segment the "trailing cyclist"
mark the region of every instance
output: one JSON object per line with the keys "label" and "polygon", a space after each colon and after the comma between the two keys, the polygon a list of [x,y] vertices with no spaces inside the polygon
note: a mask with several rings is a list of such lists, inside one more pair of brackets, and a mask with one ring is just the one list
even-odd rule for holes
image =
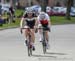
{"label": "trailing cyclist", "polygon": [[[50,31],[50,27],[51,23],[50,25],[50,19],[47,13],[43,12],[40,12],[39,16],[37,18],[38,22],[38,26],[39,28],[44,27],[45,29],[45,35],[47,42],[46,41],[47,45],[47,49],[49,46],[49,37],[48,32]],[[42,29],[39,29],[40,41],[41,43],[42,40],[42,36],[43,38],[42,33]]]}

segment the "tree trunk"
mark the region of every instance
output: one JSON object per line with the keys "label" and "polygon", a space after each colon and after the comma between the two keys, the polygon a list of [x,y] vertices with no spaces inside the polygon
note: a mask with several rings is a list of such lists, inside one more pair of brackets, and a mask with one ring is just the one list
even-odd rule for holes
{"label": "tree trunk", "polygon": [[69,20],[71,20],[70,14],[71,8],[73,1],[74,0],[68,0],[67,3],[67,9],[66,18]]}
{"label": "tree trunk", "polygon": [[43,0],[42,10],[46,12],[46,8],[48,4],[48,0]]}
{"label": "tree trunk", "polygon": [[40,4],[42,8],[43,11],[46,11],[46,7],[48,4],[48,0],[37,0]]}

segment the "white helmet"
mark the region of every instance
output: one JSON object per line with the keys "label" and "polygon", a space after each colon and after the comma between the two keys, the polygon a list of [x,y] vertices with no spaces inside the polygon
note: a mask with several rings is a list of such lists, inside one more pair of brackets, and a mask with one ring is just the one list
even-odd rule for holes
{"label": "white helmet", "polygon": [[31,7],[29,7],[26,12],[29,13],[33,13],[33,11]]}
{"label": "white helmet", "polygon": [[45,19],[46,15],[45,16],[45,12],[40,12],[39,16],[40,16],[41,19]]}

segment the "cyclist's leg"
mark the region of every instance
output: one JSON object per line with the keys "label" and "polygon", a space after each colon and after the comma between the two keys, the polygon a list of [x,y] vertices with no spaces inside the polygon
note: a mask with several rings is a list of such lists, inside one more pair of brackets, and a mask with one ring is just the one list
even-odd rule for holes
{"label": "cyclist's leg", "polygon": [[42,34],[42,28],[41,30],[42,26],[41,24],[38,24],[38,28],[41,28],[37,31],[39,31],[39,38],[40,36],[39,41],[42,42],[43,35]]}
{"label": "cyclist's leg", "polygon": [[35,41],[35,37],[34,33],[35,33],[34,29],[31,29],[30,35],[31,33],[32,37],[31,35],[32,41],[33,44]]}
{"label": "cyclist's leg", "polygon": [[46,30],[45,33],[46,40],[47,48],[48,49],[50,47],[49,42],[49,37],[48,32],[50,31]]}
{"label": "cyclist's leg", "polygon": [[42,42],[43,35],[42,34],[42,29],[39,29],[39,37],[40,35],[39,41]]}
{"label": "cyclist's leg", "polygon": [[35,49],[35,45],[34,47],[35,39],[35,34],[33,33],[35,33],[34,29],[31,29],[31,33],[30,31],[32,42],[31,42],[33,49],[34,51]]}
{"label": "cyclist's leg", "polygon": [[[28,29],[24,29],[24,32],[25,42],[27,46],[28,37],[28,33],[29,33]],[[24,26],[24,28],[28,28],[28,26]]]}
{"label": "cyclist's leg", "polygon": [[49,41],[49,35],[48,34],[49,30],[48,26],[46,27],[45,28],[45,36],[48,43]]}
{"label": "cyclist's leg", "polygon": [[28,39],[27,40],[28,34],[28,30],[26,29],[24,29],[24,34],[25,40],[24,45],[25,43],[27,47],[27,43]]}
{"label": "cyclist's leg", "polygon": [[49,37],[48,32],[50,31],[45,31],[45,36],[48,43],[49,41]]}
{"label": "cyclist's leg", "polygon": [[27,40],[28,33],[28,29],[25,29],[25,34],[24,32],[25,36],[25,40]]}

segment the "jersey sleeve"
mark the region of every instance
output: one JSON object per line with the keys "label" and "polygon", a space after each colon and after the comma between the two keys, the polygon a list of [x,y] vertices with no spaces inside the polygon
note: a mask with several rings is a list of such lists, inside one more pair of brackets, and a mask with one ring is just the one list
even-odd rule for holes
{"label": "jersey sleeve", "polygon": [[48,14],[46,14],[46,18],[49,22],[50,20],[50,18]]}

